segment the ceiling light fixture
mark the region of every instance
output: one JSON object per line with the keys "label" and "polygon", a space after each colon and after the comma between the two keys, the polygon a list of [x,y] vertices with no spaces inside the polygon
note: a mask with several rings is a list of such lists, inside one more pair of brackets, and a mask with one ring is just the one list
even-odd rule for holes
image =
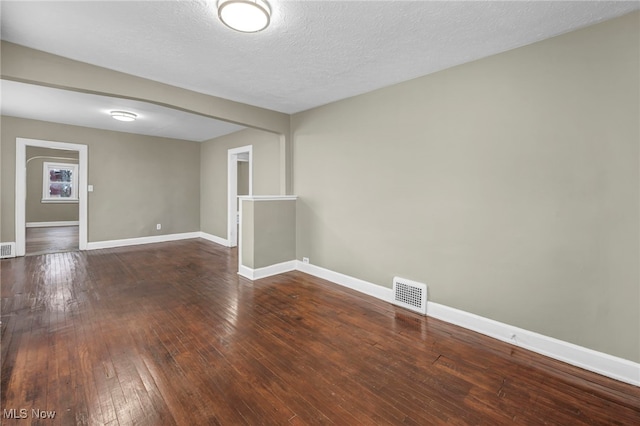
{"label": "ceiling light fixture", "polygon": [[137,117],[137,114],[125,111],[110,111],[110,113],[111,117],[117,120],[122,121],[128,122],[135,121]]}
{"label": "ceiling light fixture", "polygon": [[218,15],[220,20],[227,26],[237,31],[248,33],[257,32],[263,30],[269,25],[271,12],[268,4],[262,0],[219,0],[218,5]]}

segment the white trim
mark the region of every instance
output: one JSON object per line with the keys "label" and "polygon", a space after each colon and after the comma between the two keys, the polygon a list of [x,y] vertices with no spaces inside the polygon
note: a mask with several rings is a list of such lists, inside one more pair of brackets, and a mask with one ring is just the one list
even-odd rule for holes
{"label": "white trim", "polygon": [[243,265],[239,265],[238,274],[242,276],[251,280],[255,280],[272,276],[296,270],[298,261],[294,260],[284,262],[256,269],[252,269]]}
{"label": "white trim", "polygon": [[16,145],[15,194],[15,224],[16,256],[24,256],[26,252],[26,147],[30,146],[78,152],[78,172],[79,182],[78,186],[79,206],[79,250],[86,250],[88,247],[88,231],[87,233],[88,213],[87,191],[88,183],[88,146],[80,144],[32,139],[22,138],[16,138]]}
{"label": "white trim", "polygon": [[45,204],[75,204],[79,203],[79,201],[76,197],[76,199],[41,199],[40,203]]}
{"label": "white trim", "polygon": [[241,265],[239,265],[238,270],[238,275],[242,276],[250,280],[254,280],[254,270],[245,266]]}
{"label": "white trim", "polygon": [[26,228],[52,227],[78,226],[79,226],[79,221],[53,221],[49,222],[26,222]]}
{"label": "white trim", "polygon": [[427,315],[447,322],[532,351],[605,376],[640,387],[640,364],[564,341],[500,322],[464,311],[433,302],[427,302]]}
{"label": "white trim", "polygon": [[199,238],[201,237],[200,232],[191,232],[187,233],[183,233],[154,236],[143,237],[123,239],[92,242],[88,243],[87,250],[92,250],[110,248],[156,243],[174,241],[188,239]]}
{"label": "white trim", "polygon": [[249,170],[249,195],[253,195],[253,162],[252,145],[228,149],[227,179],[228,193],[227,202],[227,239],[229,242],[229,247],[234,247],[238,245],[238,236],[236,233],[238,222],[237,217],[238,213],[237,204],[237,165],[240,155],[246,162],[246,156],[242,154],[248,154]]}
{"label": "white trim", "polygon": [[[631,361],[516,327],[470,313],[433,302],[427,301],[427,315],[438,319],[488,336],[596,373],[640,387],[640,363]],[[378,285],[300,261],[296,261],[296,269],[309,274],[355,290],[391,303],[392,295],[392,290]]]}
{"label": "white trim", "polygon": [[69,157],[65,157],[45,156],[33,156],[26,160],[27,165],[30,161],[31,161],[35,159],[43,159],[64,160],[68,160],[73,162],[69,164],[78,164],[78,158]]}
{"label": "white trim", "polygon": [[299,261],[296,261],[297,263],[296,269],[309,274],[335,283],[352,289],[388,302],[392,301],[393,289],[370,283],[366,281],[333,271],[317,266]]}
{"label": "white trim", "polygon": [[215,243],[226,247],[229,247],[229,241],[223,238],[216,236],[215,235],[203,232],[199,232],[199,237],[201,238]]}
{"label": "white trim", "polygon": [[239,200],[258,201],[295,201],[298,197],[294,195],[280,196],[282,195],[258,195],[254,196],[250,195],[248,196],[238,196]]}

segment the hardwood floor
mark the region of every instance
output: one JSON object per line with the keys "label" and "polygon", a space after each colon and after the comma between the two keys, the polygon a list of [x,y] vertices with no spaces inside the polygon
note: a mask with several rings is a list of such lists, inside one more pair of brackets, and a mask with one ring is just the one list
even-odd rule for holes
{"label": "hardwood floor", "polygon": [[64,226],[62,227],[42,227],[26,228],[26,254],[29,255],[51,253],[78,250],[79,246],[79,226]]}
{"label": "hardwood floor", "polygon": [[[197,239],[176,242],[87,252],[64,252],[1,261],[2,333],[1,405],[4,424],[188,425],[375,424],[562,424],[640,424],[640,388],[620,383],[448,324],[414,314],[300,272],[293,272],[253,282],[236,275],[236,251]],[[56,412],[54,420],[32,419],[32,409]],[[6,419],[10,409],[27,410],[27,420]]]}

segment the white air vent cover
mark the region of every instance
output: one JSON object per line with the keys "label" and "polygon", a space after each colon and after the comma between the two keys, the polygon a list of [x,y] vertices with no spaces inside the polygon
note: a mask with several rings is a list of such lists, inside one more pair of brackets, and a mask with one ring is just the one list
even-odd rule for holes
{"label": "white air vent cover", "polygon": [[9,243],[0,243],[0,258],[8,258],[15,257],[15,244],[16,243],[13,242]]}
{"label": "white air vent cover", "polygon": [[397,305],[422,314],[422,315],[426,315],[427,296],[427,288],[426,284],[421,283],[397,277],[394,277],[393,282],[393,304]]}

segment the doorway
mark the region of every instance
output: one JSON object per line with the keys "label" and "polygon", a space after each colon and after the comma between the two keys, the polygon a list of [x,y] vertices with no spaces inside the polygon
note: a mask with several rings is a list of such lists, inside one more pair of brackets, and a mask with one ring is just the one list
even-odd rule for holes
{"label": "doorway", "polygon": [[25,255],[30,255],[79,250],[78,234],[79,226],[78,187],[78,151],[64,151],[32,146],[26,146],[26,250]]}
{"label": "doorway", "polygon": [[[15,227],[16,247],[16,256],[22,256],[26,255],[26,230],[27,222],[26,218],[27,202],[27,147],[33,147],[46,148],[63,152],[63,157],[72,158],[77,152],[77,168],[73,170],[77,173],[75,193],[78,208],[77,233],[78,249],[87,250],[87,219],[88,205],[87,201],[88,163],[88,145],[20,138],[16,138],[16,181]],[[68,188],[62,189],[58,184],[57,190],[63,191],[72,190]],[[44,180],[44,168],[43,170],[43,182]],[[43,196],[45,192],[43,188]]]}
{"label": "doorway", "polygon": [[[228,237],[228,243],[229,247],[236,247],[238,244],[238,213],[239,209],[238,202],[238,195],[249,195],[253,195],[253,179],[252,146],[245,146],[228,150]],[[239,170],[241,174],[246,170],[248,182],[243,175],[239,175]],[[243,188],[238,188],[240,184]],[[246,194],[241,193],[246,191]]]}

